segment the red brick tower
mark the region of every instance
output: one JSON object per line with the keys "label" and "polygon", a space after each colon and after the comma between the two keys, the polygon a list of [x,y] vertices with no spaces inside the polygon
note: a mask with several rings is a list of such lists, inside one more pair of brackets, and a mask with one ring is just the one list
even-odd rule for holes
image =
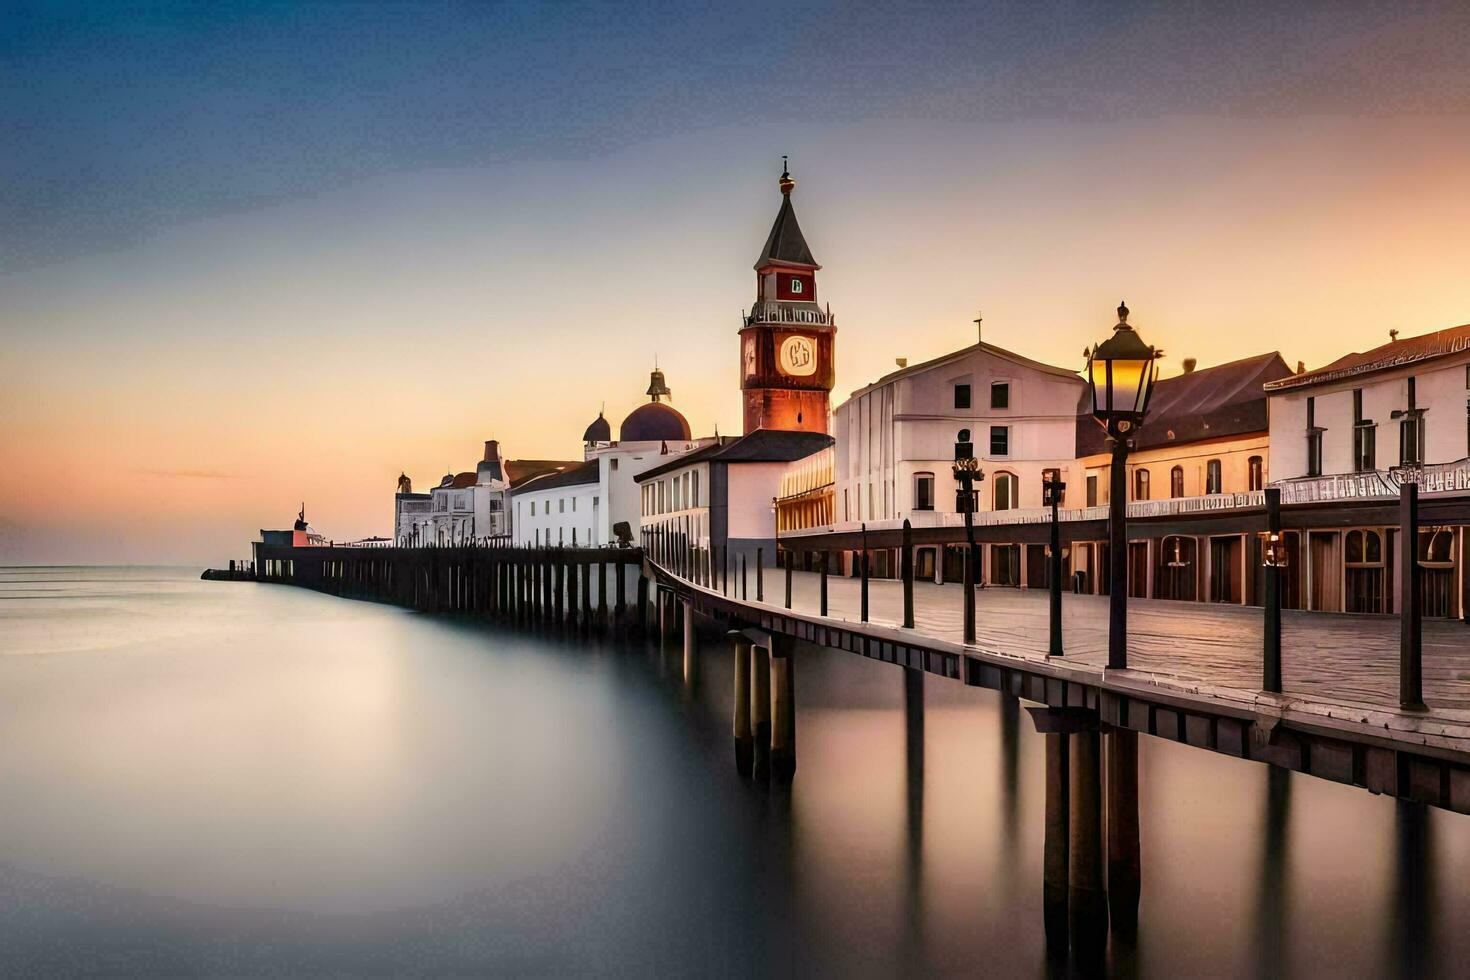
{"label": "red brick tower", "polygon": [[782,198],[780,209],[755,269],[757,276],[757,299],[741,330],[741,382],[744,404],[744,430],[747,435],[759,428],[820,432],[828,432],[829,395],[834,383],[833,350],[836,330],[833,316],[817,303],[815,273],[820,269],[801,233],[790,198],[795,182],[784,168],[779,182]]}

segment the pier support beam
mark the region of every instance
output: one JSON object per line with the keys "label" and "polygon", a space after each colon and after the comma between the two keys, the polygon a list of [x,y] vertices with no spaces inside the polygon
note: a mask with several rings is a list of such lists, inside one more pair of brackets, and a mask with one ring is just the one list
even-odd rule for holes
{"label": "pier support beam", "polygon": [[794,661],[788,644],[781,644],[771,662],[771,671],[773,686],[772,712],[771,770],[773,778],[788,781],[793,778],[796,768],[796,727],[794,693]]}
{"label": "pier support beam", "polygon": [[1069,940],[1068,922],[1069,890],[1069,744],[1067,735],[1058,733],[1044,734],[1045,746],[1045,820],[1043,876],[1043,910],[1046,941],[1050,951],[1065,954]]}
{"label": "pier support beam", "polygon": [[733,723],[733,733],[737,771],[743,776],[750,776],[752,771],[753,742],[750,711],[751,652],[752,648],[751,641],[738,631],[732,631],[728,634],[734,643]]}
{"label": "pier support beam", "polygon": [[1123,728],[1112,728],[1107,735],[1107,834],[1108,864],[1107,885],[1110,917],[1113,931],[1130,942],[1136,937],[1141,881],[1141,857],[1138,806],[1138,732]]}
{"label": "pier support beam", "polygon": [[1070,734],[1069,847],[1069,873],[1068,918],[1073,952],[1085,964],[1098,964],[1107,943],[1108,903],[1103,861],[1100,735],[1096,729]]}
{"label": "pier support beam", "polygon": [[753,775],[757,778],[768,778],[770,774],[772,740],[771,735],[771,661],[770,650],[764,646],[757,645],[752,647],[750,696],[751,700],[751,727],[754,740]]}

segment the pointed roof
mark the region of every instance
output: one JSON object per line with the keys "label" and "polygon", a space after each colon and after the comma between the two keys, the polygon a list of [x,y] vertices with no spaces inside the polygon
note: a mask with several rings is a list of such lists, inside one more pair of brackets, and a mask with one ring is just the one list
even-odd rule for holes
{"label": "pointed roof", "polygon": [[819,268],[801,231],[791,201],[791,192],[796,183],[784,169],[780,179],[782,203],[763,250],[754,267],[759,270],[773,263],[808,266],[815,269]]}

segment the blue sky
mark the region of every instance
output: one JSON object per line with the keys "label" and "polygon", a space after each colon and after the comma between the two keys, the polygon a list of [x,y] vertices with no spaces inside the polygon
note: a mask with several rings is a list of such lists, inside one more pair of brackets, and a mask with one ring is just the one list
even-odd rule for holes
{"label": "blue sky", "polygon": [[1150,342],[1206,365],[1275,349],[1309,363],[1470,319],[1463,274],[1469,263],[1470,7],[1363,4],[6,4],[0,24],[0,419],[8,438],[0,480],[0,560],[222,560],[307,500],[316,523],[337,539],[385,532],[400,470],[422,484],[473,465],[483,439],[498,438],[512,457],[575,457],[581,432],[603,403],[614,423],[640,402],[655,355],[696,433],[739,431],[737,322],[753,295],[752,263],[775,214],[781,154],[791,154],[800,222],[823,269],[818,288],[837,316],[837,401],[907,357],[918,361],[972,341],[975,309],[984,309],[987,340],[1054,364],[1070,365],[1109,328],[1119,298]]}

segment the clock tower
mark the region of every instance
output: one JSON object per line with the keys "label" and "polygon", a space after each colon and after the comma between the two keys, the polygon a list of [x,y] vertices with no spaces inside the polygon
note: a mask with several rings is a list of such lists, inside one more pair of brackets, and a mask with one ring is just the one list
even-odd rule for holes
{"label": "clock tower", "polygon": [[740,331],[744,431],[747,435],[759,428],[827,433],[828,427],[829,395],[834,384],[833,349],[836,329],[833,316],[817,302],[815,275],[819,268],[801,232],[791,200],[795,182],[785,168],[779,180],[781,206],[763,250],[754,267],[757,277],[757,297]]}

